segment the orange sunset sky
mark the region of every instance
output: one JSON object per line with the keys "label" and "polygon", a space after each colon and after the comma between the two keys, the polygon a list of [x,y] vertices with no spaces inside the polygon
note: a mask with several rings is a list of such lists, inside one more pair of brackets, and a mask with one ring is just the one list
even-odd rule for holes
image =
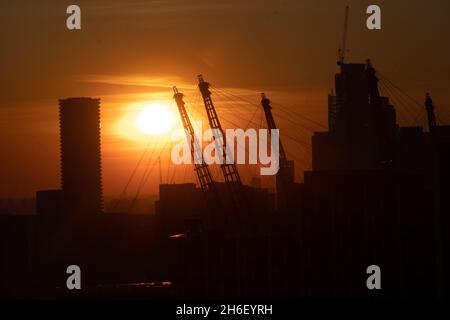
{"label": "orange sunset sky", "polygon": [[[150,138],[137,130],[134,124],[139,107],[151,103],[161,103],[169,107],[178,121],[178,114],[172,98],[172,86],[176,85],[186,96],[186,102],[195,119],[201,119],[204,112],[196,87],[198,74],[202,73],[207,81],[228,94],[212,94],[225,127],[246,126],[249,119],[253,119],[252,126],[260,125],[262,113],[258,108],[259,93],[264,91],[274,103],[274,112],[288,155],[296,160],[297,179],[301,180],[304,170],[311,166],[310,141],[312,132],[323,130],[327,123],[327,95],[333,86],[338,48],[341,42],[345,4],[350,4],[349,39],[349,61],[361,62],[370,57],[376,69],[419,101],[424,100],[425,92],[431,91],[440,120],[450,124],[450,60],[450,22],[447,18],[450,7],[448,0],[376,1],[382,10],[382,31],[368,31],[365,26],[367,1],[281,0],[266,1],[130,0],[42,1],[0,1],[0,65],[0,197],[32,197],[36,190],[59,188],[58,98],[85,96],[101,98],[103,187],[105,195],[116,195],[121,192],[150,139],[151,148],[161,157],[163,182],[182,182],[195,181],[192,168],[174,168],[168,161],[170,135]],[[82,29],[77,31],[66,30],[66,7],[71,4],[80,5],[82,14]],[[160,176],[157,167],[145,187],[144,194],[156,194]],[[414,121],[396,105],[401,125],[415,125]],[[255,168],[246,168],[242,173],[244,182],[248,183],[257,172]],[[305,117],[289,118],[289,109]],[[232,99],[231,94],[241,97],[253,104]],[[419,106],[411,105],[412,109],[419,115]],[[140,179],[129,188],[133,193]],[[425,124],[423,115],[417,122]],[[275,102],[284,108],[277,110]]]}

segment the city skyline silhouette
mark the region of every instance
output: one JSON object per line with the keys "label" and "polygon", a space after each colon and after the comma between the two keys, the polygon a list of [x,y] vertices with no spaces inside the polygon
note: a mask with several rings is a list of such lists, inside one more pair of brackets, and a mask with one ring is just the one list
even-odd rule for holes
{"label": "city skyline silhouette", "polygon": [[[262,300],[449,298],[450,278],[445,272],[450,265],[450,166],[450,119],[447,71],[450,62],[442,57],[450,51],[446,38],[449,28],[437,28],[450,22],[430,17],[424,9],[435,10],[439,2],[408,1],[408,5],[383,2],[383,30],[364,30],[365,6],[350,0],[350,19],[346,8],[343,43],[338,50],[345,10],[341,1],[326,6],[311,2],[267,1],[259,6],[234,2],[196,3],[131,1],[106,4],[98,0],[80,4],[84,19],[81,30],[57,29],[56,13],[65,6],[42,2],[48,19],[36,13],[36,4],[6,4],[7,23],[20,22],[15,32],[0,31],[15,46],[4,54],[8,62],[1,79],[5,107],[0,108],[2,160],[0,166],[0,299],[140,299],[163,300],[215,299]],[[264,129],[278,142],[279,168],[275,175],[260,175],[264,164],[207,163],[177,164],[170,159],[174,144],[187,138],[191,161],[197,157],[193,136],[200,122],[203,130]],[[68,270],[73,265],[82,271],[82,290],[68,288]],[[232,142],[213,136],[209,142],[226,155]],[[381,273],[382,289],[369,286],[369,269]],[[32,39],[27,33],[36,22],[49,32]],[[407,27],[395,18],[401,14],[415,17],[416,24]],[[425,46],[411,32],[421,35],[434,32]],[[27,34],[23,39],[12,34]]]}

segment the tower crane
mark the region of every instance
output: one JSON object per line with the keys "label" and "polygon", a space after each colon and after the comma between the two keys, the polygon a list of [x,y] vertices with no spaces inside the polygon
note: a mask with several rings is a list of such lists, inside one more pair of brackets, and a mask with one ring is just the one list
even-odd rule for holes
{"label": "tower crane", "polygon": [[[194,168],[203,193],[205,195],[208,208],[208,212],[220,212],[220,200],[216,186],[208,166],[204,160],[202,154],[202,149],[195,134],[195,132],[186,109],[184,100],[183,99],[183,94],[174,86],[173,88],[174,96],[188,141],[190,144],[191,158],[194,164]],[[212,216],[208,218],[211,220]]]}
{"label": "tower crane", "polygon": [[227,163],[226,159],[228,154],[226,141],[225,137],[225,133],[223,129],[211,98],[210,84],[204,80],[202,75],[198,75],[198,79],[199,83],[198,86],[202,96],[204,103],[208,119],[211,129],[216,130],[222,135],[218,142],[215,136],[214,137],[218,149],[222,149],[222,160],[221,169],[224,177],[225,183],[229,191],[234,209],[240,213],[246,213],[248,207],[244,190],[241,179],[236,166],[234,163]]}
{"label": "tower crane", "polygon": [[[280,209],[285,209],[287,205],[286,201],[287,202],[289,186],[294,183],[294,161],[288,160],[282,143],[280,138],[279,145],[279,170],[276,176],[277,199],[278,205]],[[277,128],[272,112],[272,108],[269,100],[264,93],[261,93],[261,105],[264,111],[265,117],[270,134],[272,129],[277,129]]]}
{"label": "tower crane", "polygon": [[343,65],[345,61],[346,48],[347,42],[348,19],[349,15],[349,6],[346,6],[345,11],[344,27],[343,34],[342,45],[338,53],[338,60],[337,64],[339,65]]}
{"label": "tower crane", "polygon": [[433,134],[437,125],[436,118],[434,111],[434,106],[431,98],[429,93],[427,93],[426,96],[425,107],[427,114],[429,129],[430,133]]}

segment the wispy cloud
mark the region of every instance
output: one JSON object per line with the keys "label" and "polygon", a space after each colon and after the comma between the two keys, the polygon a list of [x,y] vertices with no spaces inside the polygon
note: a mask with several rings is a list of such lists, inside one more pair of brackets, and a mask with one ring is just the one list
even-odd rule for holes
{"label": "wispy cloud", "polygon": [[[196,12],[234,12],[240,8],[252,8],[254,10],[258,8],[249,4],[250,3],[244,4],[239,0],[217,0],[213,1],[197,0],[192,0],[188,1],[182,0],[139,0],[116,2],[112,3],[111,1],[98,1],[92,5],[92,7],[105,14],[117,13],[133,15],[140,14],[153,14],[158,15],[162,13],[165,14],[177,14],[182,13],[186,15]],[[251,0],[255,5],[259,2],[256,0]]]}
{"label": "wispy cloud", "polygon": [[193,87],[193,85],[185,83],[180,77],[174,76],[162,76],[152,77],[141,75],[83,75],[81,76],[76,76],[74,80],[78,82],[82,82],[104,84],[116,85],[123,86],[139,86],[149,88],[147,87],[158,89],[165,89],[173,87],[175,85],[181,85],[185,87]]}

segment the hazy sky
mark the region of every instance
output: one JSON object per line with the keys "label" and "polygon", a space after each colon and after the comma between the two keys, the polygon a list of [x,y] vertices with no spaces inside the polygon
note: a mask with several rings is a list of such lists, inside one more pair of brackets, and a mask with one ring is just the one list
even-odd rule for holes
{"label": "hazy sky", "polygon": [[[59,188],[58,122],[57,99],[71,96],[91,96],[102,98],[102,140],[104,187],[106,195],[120,193],[144,148],[144,141],[130,139],[118,128],[130,114],[133,104],[154,101],[171,101],[171,88],[174,84],[187,93],[186,100],[193,102],[197,73],[203,73],[208,82],[258,103],[258,92],[265,91],[275,101],[320,123],[326,124],[326,96],[333,86],[337,52],[342,36],[344,7],[348,3],[351,8],[348,34],[349,60],[359,63],[370,57],[376,69],[421,102],[425,92],[430,91],[438,108],[449,110],[450,38],[450,4],[448,0],[345,1],[301,0],[269,1],[173,0],[145,1],[125,0],[47,1],[0,0],[0,94],[0,197],[33,195],[36,189]],[[299,144],[286,141],[288,151],[297,161],[298,170],[307,169],[310,164],[308,145],[312,131],[322,129],[307,121],[290,126],[279,113],[279,123],[282,131],[303,142]],[[382,10],[382,31],[370,31],[365,28],[366,9],[369,4],[378,4]],[[82,13],[82,31],[66,30],[66,7],[71,4],[80,5]],[[156,170],[145,189],[147,193],[155,193],[159,175]],[[234,105],[224,97],[216,96],[225,116]],[[193,180],[192,172],[178,172],[176,181]],[[170,181],[174,169],[163,164],[164,180]],[[236,106],[251,116],[252,106]],[[443,112],[440,118],[450,121]]]}

